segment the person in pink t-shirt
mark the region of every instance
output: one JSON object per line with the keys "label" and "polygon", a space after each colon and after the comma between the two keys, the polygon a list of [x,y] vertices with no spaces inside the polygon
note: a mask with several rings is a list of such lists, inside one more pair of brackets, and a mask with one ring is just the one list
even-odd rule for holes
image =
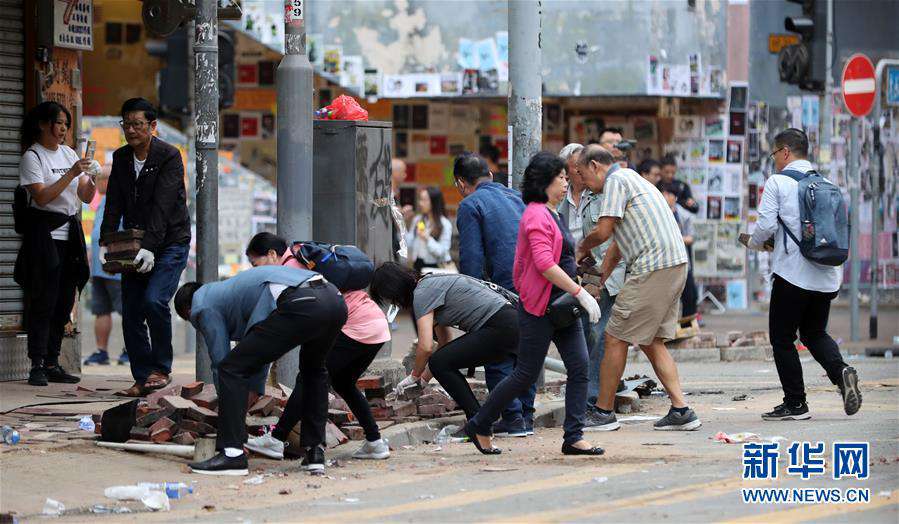
{"label": "person in pink t-shirt", "polygon": [[[382,440],[367,399],[356,387],[357,380],[362,376],[376,356],[383,344],[391,339],[390,328],[385,314],[364,290],[342,291],[348,312],[348,318],[327,357],[326,364],[331,386],[344,400],[365,431],[366,441],[361,448],[353,454],[353,458],[366,459],[387,459],[390,454],[386,441]],[[294,257],[284,239],[268,232],[261,232],[251,239],[246,250],[247,257],[253,266],[280,265],[308,269]],[[247,444],[249,449],[274,458],[283,458],[283,442],[278,441],[268,433],[260,437],[250,438]],[[288,403],[279,423],[283,426],[292,427],[301,419],[298,408]]]}

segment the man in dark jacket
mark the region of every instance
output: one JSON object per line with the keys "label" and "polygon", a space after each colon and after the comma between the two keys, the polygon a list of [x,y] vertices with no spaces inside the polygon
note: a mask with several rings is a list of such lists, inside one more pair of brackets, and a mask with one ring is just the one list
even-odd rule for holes
{"label": "man in dark jacket", "polygon": [[140,249],[134,261],[138,265],[137,272],[124,274],[122,279],[123,331],[135,385],[119,393],[126,396],[140,396],[149,390],[163,388],[170,382],[171,364],[173,359],[171,316],[169,305],[187,261],[191,236],[184,178],[184,168],[180,153],[175,147],[153,136],[156,126],[156,110],[146,99],[134,98],[123,103],[121,125],[128,143],[114,152],[101,233],[103,237],[117,231],[121,219],[125,229],[138,229],[144,231]]}
{"label": "man in dark jacket", "polygon": [[661,164],[660,180],[656,186],[661,191],[666,191],[675,195],[677,204],[691,213],[696,214],[699,210],[699,204],[693,199],[691,190],[689,184],[675,178],[677,170],[677,164],[675,160],[672,156],[668,155],[662,159]]}

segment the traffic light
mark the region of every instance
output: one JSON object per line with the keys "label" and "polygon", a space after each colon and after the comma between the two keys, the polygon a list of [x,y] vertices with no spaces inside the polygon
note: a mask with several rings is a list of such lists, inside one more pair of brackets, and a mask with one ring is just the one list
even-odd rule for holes
{"label": "traffic light", "polygon": [[826,68],[826,2],[815,0],[786,0],[801,5],[801,16],[789,16],[784,19],[785,30],[798,34],[800,39],[798,43],[786,46],[781,49],[778,56],[778,68],[781,80],[790,84],[797,85],[803,90],[816,91],[821,91],[825,85],[823,81]]}
{"label": "traffic light", "polygon": [[[146,45],[149,54],[164,60],[164,67],[160,70],[157,85],[161,112],[168,116],[185,116],[188,112],[188,74],[194,74],[188,71],[187,42],[187,30],[182,26],[163,40],[149,40]],[[234,30],[220,30],[218,34],[218,61],[219,107],[223,109],[233,106],[234,102],[236,78],[235,58],[236,58]]]}

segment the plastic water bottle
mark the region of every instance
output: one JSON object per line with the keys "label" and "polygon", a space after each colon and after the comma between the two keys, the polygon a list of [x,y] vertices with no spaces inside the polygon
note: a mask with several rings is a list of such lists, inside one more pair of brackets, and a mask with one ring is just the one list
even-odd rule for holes
{"label": "plastic water bottle", "polygon": [[439,433],[436,436],[434,443],[439,445],[458,442],[460,439],[453,437],[453,434],[457,432],[461,428],[456,425],[448,425],[441,429]]}
{"label": "plastic water bottle", "polygon": [[147,487],[133,485],[131,486],[117,486],[106,488],[104,491],[104,496],[111,499],[118,500],[140,500],[148,496],[150,491]]}
{"label": "plastic water bottle", "polygon": [[85,431],[94,432],[96,427],[94,421],[90,415],[84,415],[79,421],[79,428]]}
{"label": "plastic water bottle", "polygon": [[185,496],[194,492],[194,483],[188,485],[182,482],[165,482],[161,483],[139,483],[138,486],[153,491],[161,491],[165,493],[168,498],[174,500],[184,498]]}
{"label": "plastic water bottle", "polygon": [[17,444],[20,440],[20,435],[18,431],[7,425],[4,425],[0,431],[2,434],[2,440],[5,444],[9,445],[13,445]]}

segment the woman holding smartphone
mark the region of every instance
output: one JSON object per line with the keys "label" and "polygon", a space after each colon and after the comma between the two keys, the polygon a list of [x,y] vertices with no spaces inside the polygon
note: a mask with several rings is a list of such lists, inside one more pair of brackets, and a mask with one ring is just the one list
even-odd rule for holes
{"label": "woman holding smartphone", "polygon": [[406,242],[409,249],[409,260],[413,263],[413,267],[416,271],[420,271],[424,268],[431,268],[442,267],[451,262],[450,252],[452,241],[453,225],[446,216],[443,195],[437,187],[428,187],[420,189],[417,202],[419,214],[414,217],[406,237]]}
{"label": "woman holding smartphone", "polygon": [[25,311],[28,351],[32,364],[28,384],[45,387],[49,382],[76,383],[81,380],[62,369],[58,361],[65,326],[69,321],[76,294],[82,290],[89,277],[84,235],[78,215],[82,202],[89,203],[94,196],[95,186],[92,176],[84,173],[97,173],[100,167],[89,158],[82,158],[65,143],[72,121],[71,113],[59,103],[47,101],[35,106],[26,116],[22,129],[23,154],[20,163],[20,184],[28,192],[29,205],[15,228],[24,235],[15,268],[15,280],[23,289],[25,296]]}

